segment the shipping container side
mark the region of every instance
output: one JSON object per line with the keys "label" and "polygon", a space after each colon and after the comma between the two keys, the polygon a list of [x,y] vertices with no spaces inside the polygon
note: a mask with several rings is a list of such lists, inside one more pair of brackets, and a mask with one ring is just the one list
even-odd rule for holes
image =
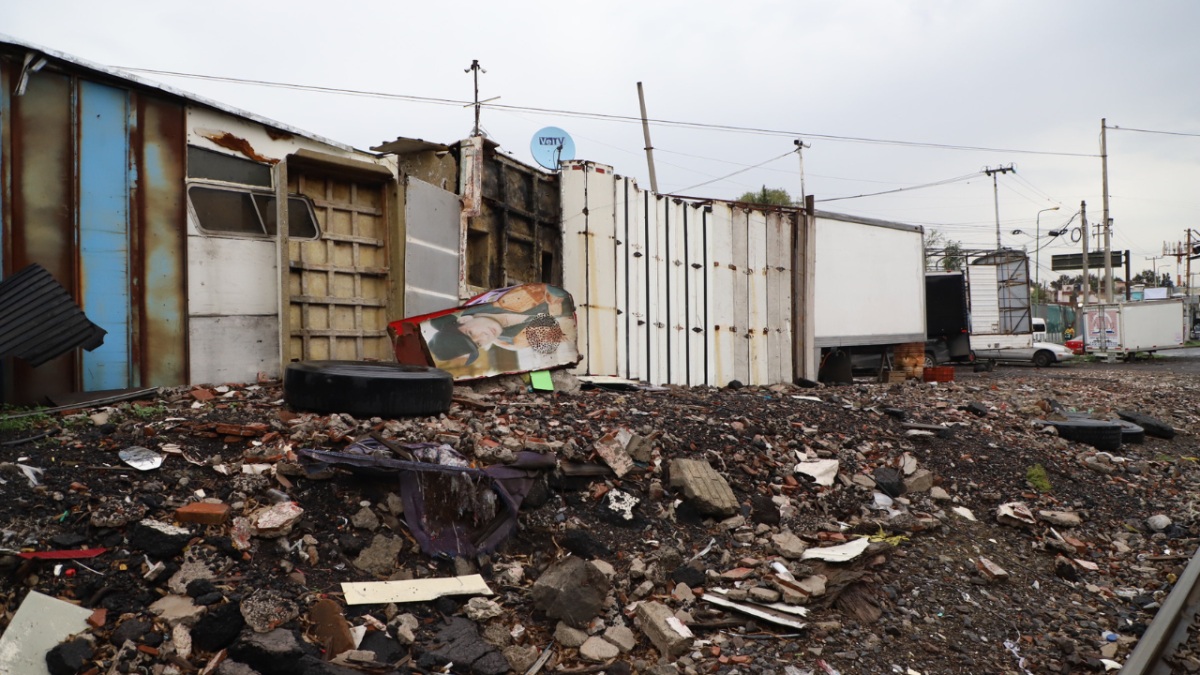
{"label": "shipping container side", "polygon": [[877,345],[925,341],[925,307],[923,230],[919,227],[817,212],[816,222],[815,317],[815,343],[820,347]]}

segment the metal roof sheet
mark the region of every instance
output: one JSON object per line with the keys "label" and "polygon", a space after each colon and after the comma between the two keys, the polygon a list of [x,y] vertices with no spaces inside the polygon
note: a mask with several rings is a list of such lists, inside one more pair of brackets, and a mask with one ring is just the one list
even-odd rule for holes
{"label": "metal roof sheet", "polygon": [[102,344],[107,331],[90,321],[61,284],[42,266],[34,264],[0,282],[0,357],[16,356],[36,367],[80,347],[91,351]]}
{"label": "metal roof sheet", "polygon": [[348,151],[368,153],[343,143],[329,139],[265,117],[165,84],[139,76],[119,68],[98,64],[72,55],[0,33],[0,44],[6,44],[37,52],[45,56],[82,68],[125,80],[143,87],[154,89],[212,108],[299,136]]}

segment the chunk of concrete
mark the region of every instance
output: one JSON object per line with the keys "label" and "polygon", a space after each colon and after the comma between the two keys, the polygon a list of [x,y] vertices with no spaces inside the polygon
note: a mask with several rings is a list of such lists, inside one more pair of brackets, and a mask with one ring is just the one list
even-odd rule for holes
{"label": "chunk of concrete", "polygon": [[191,626],[195,624],[205,611],[204,607],[195,605],[193,599],[179,595],[167,595],[150,605],[148,610],[172,627],[181,623],[187,626]]}
{"label": "chunk of concrete", "polygon": [[623,653],[628,653],[633,650],[636,646],[637,639],[633,632],[628,627],[620,625],[614,625],[605,630],[602,637],[616,646]]}
{"label": "chunk of concrete", "polygon": [[542,573],[532,588],[532,596],[536,607],[549,617],[560,619],[574,628],[584,628],[603,608],[610,586],[609,581],[601,571],[593,565],[577,557],[572,556],[552,566]]}
{"label": "chunk of concrete", "polygon": [[785,532],[772,535],[771,540],[777,552],[786,559],[799,559],[808,547],[799,537],[791,533]]}
{"label": "chunk of concrete", "polygon": [[919,469],[909,477],[905,478],[903,482],[905,489],[905,493],[914,493],[927,492],[933,487],[934,481],[934,475],[927,470]]}
{"label": "chunk of concrete", "polygon": [[604,662],[617,657],[620,653],[619,647],[599,636],[591,636],[579,649],[579,653],[580,657],[586,660],[596,662]]}
{"label": "chunk of concrete", "polygon": [[639,603],[637,609],[637,620],[639,628],[645,633],[662,657],[674,661],[691,650],[694,637],[690,630],[674,616],[670,609],[660,603],[651,601]]}
{"label": "chunk of concrete", "polygon": [[241,602],[241,613],[246,622],[256,633],[267,633],[292,620],[299,616],[299,608],[295,602],[282,596],[276,591],[268,589],[261,589]]}
{"label": "chunk of concrete", "polygon": [[560,644],[568,648],[579,648],[589,637],[586,631],[574,628],[561,621],[557,624],[554,636],[555,640]]}
{"label": "chunk of concrete", "polygon": [[372,574],[381,575],[390,573],[394,567],[398,556],[403,548],[403,540],[380,534],[376,534],[370,546],[362,550],[354,562],[355,567]]}
{"label": "chunk of concrete", "polygon": [[710,466],[705,460],[674,459],[670,466],[670,483],[672,487],[681,491],[684,497],[700,513],[726,518],[736,514],[740,506],[732,490],[725,479]]}

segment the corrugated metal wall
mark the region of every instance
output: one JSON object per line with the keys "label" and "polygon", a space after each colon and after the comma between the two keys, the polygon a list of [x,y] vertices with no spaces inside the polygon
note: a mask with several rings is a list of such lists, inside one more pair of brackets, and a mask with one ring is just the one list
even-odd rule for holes
{"label": "corrugated metal wall", "polygon": [[701,202],[661,196],[640,189],[632,178],[614,176],[611,167],[582,161],[566,162],[561,177],[563,221],[564,286],[575,298],[579,323],[580,374],[616,376],[664,384],[723,386],[734,379],[755,385],[792,381],[792,252],[796,212],[766,212],[727,202]]}
{"label": "corrugated metal wall", "polygon": [[36,261],[51,272],[93,321],[108,331],[105,344],[93,352],[67,354],[36,369],[12,359],[3,364],[4,401],[18,403],[43,403],[49,394],[155,385],[175,385],[187,382],[184,241],[184,110],[178,103],[125,88],[117,82],[94,81],[51,65],[30,75],[23,95],[13,95],[22,65],[19,55],[0,56],[0,210],[3,226],[3,254],[0,271],[7,276]]}

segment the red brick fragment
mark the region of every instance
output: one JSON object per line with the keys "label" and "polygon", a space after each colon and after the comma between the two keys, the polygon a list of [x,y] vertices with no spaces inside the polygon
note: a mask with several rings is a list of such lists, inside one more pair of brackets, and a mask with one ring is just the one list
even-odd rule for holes
{"label": "red brick fragment", "polygon": [[229,517],[231,508],[228,504],[220,503],[194,502],[176,510],[175,519],[181,522],[193,522],[205,525],[219,525],[225,523]]}

